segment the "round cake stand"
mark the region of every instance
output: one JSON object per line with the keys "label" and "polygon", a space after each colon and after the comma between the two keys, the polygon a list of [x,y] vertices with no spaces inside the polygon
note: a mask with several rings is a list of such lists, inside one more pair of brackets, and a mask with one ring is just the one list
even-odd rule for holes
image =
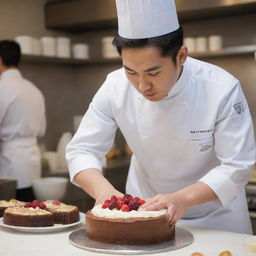
{"label": "round cake stand", "polygon": [[188,231],[182,228],[176,228],[175,239],[157,244],[149,245],[122,245],[103,243],[91,240],[86,235],[85,228],[83,228],[72,232],[69,236],[69,240],[71,244],[79,248],[90,251],[99,253],[112,254],[132,255],[145,254],[150,254],[163,252],[175,250],[185,247],[191,244],[194,240],[193,235]]}

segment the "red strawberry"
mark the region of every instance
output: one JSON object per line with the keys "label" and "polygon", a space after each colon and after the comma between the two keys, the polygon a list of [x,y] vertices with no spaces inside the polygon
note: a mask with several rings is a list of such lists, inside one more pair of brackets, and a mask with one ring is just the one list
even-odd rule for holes
{"label": "red strawberry", "polygon": [[126,204],[125,204],[121,207],[121,211],[125,212],[129,212],[130,210],[128,205]]}
{"label": "red strawberry", "polygon": [[131,200],[128,205],[131,211],[132,210],[138,210],[139,206],[140,206],[138,202],[135,200]]}

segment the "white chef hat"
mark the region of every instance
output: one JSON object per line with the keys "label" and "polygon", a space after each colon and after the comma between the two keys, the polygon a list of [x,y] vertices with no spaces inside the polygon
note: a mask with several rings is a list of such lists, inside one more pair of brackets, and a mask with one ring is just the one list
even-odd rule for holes
{"label": "white chef hat", "polygon": [[116,0],[117,11],[118,21],[118,32],[121,37],[129,39],[138,39],[149,38],[164,35],[171,32],[175,31],[179,28],[179,24],[174,0]]}

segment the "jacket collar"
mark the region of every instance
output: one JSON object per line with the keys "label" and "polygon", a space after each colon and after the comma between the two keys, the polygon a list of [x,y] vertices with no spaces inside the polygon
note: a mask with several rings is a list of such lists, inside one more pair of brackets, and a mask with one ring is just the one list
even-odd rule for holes
{"label": "jacket collar", "polygon": [[15,68],[11,69],[9,69],[5,71],[1,74],[1,80],[4,80],[15,77],[22,77],[22,76],[19,70]]}

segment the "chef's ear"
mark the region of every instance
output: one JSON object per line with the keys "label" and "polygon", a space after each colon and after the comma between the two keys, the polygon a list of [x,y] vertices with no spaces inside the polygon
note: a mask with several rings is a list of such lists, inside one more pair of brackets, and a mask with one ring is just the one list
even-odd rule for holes
{"label": "chef's ear", "polygon": [[182,46],[181,47],[177,55],[177,64],[180,66],[182,66],[185,62],[188,55],[188,48],[184,45]]}
{"label": "chef's ear", "polygon": [[4,63],[2,57],[0,55],[0,72],[2,68],[3,66],[4,68]]}
{"label": "chef's ear", "polygon": [[4,63],[2,57],[0,55],[0,66],[4,66]]}

